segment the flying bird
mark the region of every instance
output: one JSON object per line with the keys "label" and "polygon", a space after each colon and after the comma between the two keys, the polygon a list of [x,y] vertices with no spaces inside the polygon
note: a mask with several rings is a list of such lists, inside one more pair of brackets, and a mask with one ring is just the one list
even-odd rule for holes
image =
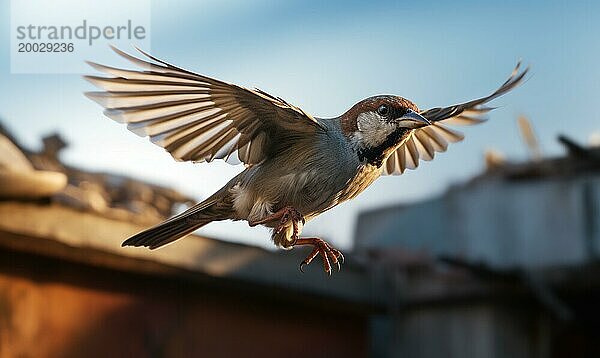
{"label": "flying bird", "polygon": [[249,89],[177,67],[138,49],[141,55],[136,57],[113,47],[115,52],[140,68],[135,70],[117,68],[89,62],[93,68],[110,76],[84,76],[88,81],[102,90],[85,94],[105,108],[105,115],[121,123],[126,123],[129,130],[141,136],[148,136],[153,143],[164,148],[178,161],[205,162],[221,159],[233,164],[244,163],[245,169],[212,195],[189,209],[127,239],[122,246],[142,246],[155,249],[181,238],[211,222],[225,220],[246,220],[250,226],[262,225],[272,229],[271,239],[276,246],[287,249],[307,244],[313,249],[299,267],[307,266],[318,256],[322,257],[324,272],[331,274],[333,264],[339,269],[344,257],[341,252],[318,237],[299,237],[305,223],[339,204],[355,197],[382,175],[398,175],[419,165],[419,160],[432,160],[436,152],[444,152],[449,144],[462,140],[463,136],[448,125],[472,125],[485,121],[485,114],[493,109],[484,104],[508,92],[520,84],[529,69],[521,70],[519,62],[506,82],[490,95],[457,105],[421,110],[410,100],[394,95],[381,95],[363,99],[337,118],[317,118],[284,100],[257,89]]}

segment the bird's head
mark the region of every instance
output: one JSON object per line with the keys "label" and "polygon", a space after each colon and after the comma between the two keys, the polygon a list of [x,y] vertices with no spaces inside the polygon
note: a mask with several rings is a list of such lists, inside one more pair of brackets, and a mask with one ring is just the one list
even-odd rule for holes
{"label": "bird's head", "polygon": [[364,99],[356,104],[344,114],[340,118],[343,133],[358,153],[362,160],[380,162],[388,153],[392,151],[411,130],[432,124],[426,118],[419,114],[417,106],[412,102],[402,97],[390,95],[382,95]]}

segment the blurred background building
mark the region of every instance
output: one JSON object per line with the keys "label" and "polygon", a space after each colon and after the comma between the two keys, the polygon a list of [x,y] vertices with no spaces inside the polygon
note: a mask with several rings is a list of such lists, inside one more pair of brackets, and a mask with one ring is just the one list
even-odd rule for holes
{"label": "blurred background building", "polygon": [[390,292],[387,315],[375,319],[373,335],[380,338],[377,354],[381,356],[434,357],[600,357],[600,310],[596,304],[600,299],[599,261],[600,255],[600,147],[585,148],[565,137],[558,137],[569,153],[563,157],[542,159],[527,121],[520,119],[523,134],[533,159],[527,163],[509,163],[494,154],[487,154],[487,171],[463,184],[453,186],[442,196],[409,205],[400,205],[364,212],[359,216],[355,238],[355,254],[366,257],[373,277],[384,292]]}

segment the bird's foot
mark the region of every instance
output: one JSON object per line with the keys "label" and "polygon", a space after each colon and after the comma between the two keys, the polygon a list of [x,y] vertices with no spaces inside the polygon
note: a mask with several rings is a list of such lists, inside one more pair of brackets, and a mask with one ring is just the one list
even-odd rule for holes
{"label": "bird's foot", "polygon": [[332,270],[332,264],[337,266],[339,272],[341,268],[341,265],[344,261],[344,256],[340,251],[332,247],[330,244],[319,238],[299,238],[294,242],[293,246],[306,245],[312,245],[313,249],[303,262],[300,265],[300,270],[304,273],[303,267],[310,264],[319,254],[323,261],[324,271],[331,276]]}
{"label": "bird's foot", "polygon": [[289,206],[282,209],[283,213],[280,220],[279,225],[274,229],[274,234],[279,234],[283,230],[284,230],[288,221],[291,221],[293,228],[293,233],[291,239],[293,242],[297,241],[299,233],[299,227],[298,222],[304,224],[305,220],[298,210]]}
{"label": "bird's foot", "polygon": [[279,220],[277,227],[273,230],[275,235],[279,233],[286,228],[286,224],[291,220],[293,228],[293,233],[291,239],[294,242],[298,240],[299,228],[298,222],[304,224],[305,220],[300,212],[291,206],[287,206],[283,208],[272,214],[267,216],[260,220],[249,222],[249,226],[253,226],[270,223]]}

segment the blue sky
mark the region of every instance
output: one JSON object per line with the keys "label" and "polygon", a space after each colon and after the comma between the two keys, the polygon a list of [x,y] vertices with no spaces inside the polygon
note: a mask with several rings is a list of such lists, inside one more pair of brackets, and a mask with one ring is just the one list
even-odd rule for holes
{"label": "blue sky", "polygon": [[[242,85],[259,88],[285,99],[320,117],[336,116],[361,99],[372,95],[387,93],[401,95],[414,101],[422,108],[447,105],[486,95],[504,81],[519,58],[532,65],[532,75],[525,85],[493,103],[501,108],[491,113],[491,121],[478,127],[465,128],[466,140],[451,147],[448,152],[399,177],[385,177],[352,202],[341,205],[306,226],[305,233],[322,235],[342,247],[350,247],[355,213],[366,208],[414,201],[442,193],[450,184],[463,181],[481,171],[484,149],[495,148],[515,160],[526,159],[526,151],[519,138],[515,118],[523,113],[532,120],[545,155],[557,155],[563,152],[554,139],[561,132],[585,143],[592,132],[600,130],[600,114],[593,110],[600,95],[600,41],[599,2],[536,1],[524,3],[516,1],[492,2],[458,1],[451,2],[257,1],[152,1],[151,50],[153,54],[185,68]],[[76,75],[10,75],[9,0],[0,0],[0,119],[28,146],[37,147],[41,136],[58,130],[71,143],[63,158],[66,162],[92,170],[114,171],[171,186],[199,199],[217,189],[242,168],[221,163],[201,164],[176,163],[161,149],[127,131],[121,126],[102,116],[100,108],[80,94],[92,87]],[[230,224],[210,224],[201,233],[269,247],[268,233],[263,229],[250,229],[244,223]],[[113,64],[122,64],[115,54]]]}

